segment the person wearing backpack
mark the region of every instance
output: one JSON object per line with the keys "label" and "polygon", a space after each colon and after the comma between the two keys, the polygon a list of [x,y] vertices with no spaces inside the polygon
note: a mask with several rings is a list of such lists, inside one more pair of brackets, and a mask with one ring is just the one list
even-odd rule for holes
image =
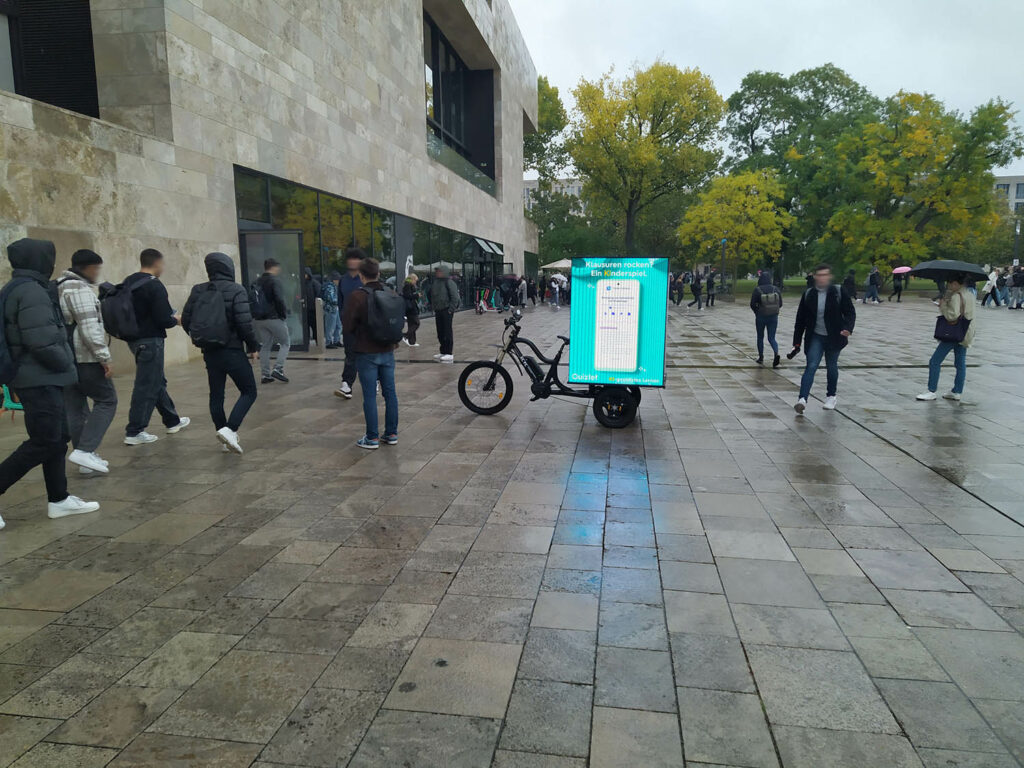
{"label": "person wearing backpack", "polygon": [[[430,300],[434,313],[436,329],[440,349],[439,353],[434,355],[434,359],[442,363],[454,363],[453,350],[454,341],[453,334],[453,317],[460,304],[458,288],[450,277],[447,269],[439,266],[435,270],[434,278],[430,287]],[[557,306],[557,294],[552,300],[553,306]]]}
{"label": "person wearing backpack", "polygon": [[74,449],[68,457],[69,461],[77,465],[82,474],[109,473],[108,463],[96,453],[116,413],[117,393],[111,381],[111,357],[98,299],[94,286],[98,281],[103,262],[99,255],[89,249],[81,249],[72,254],[71,269],[64,272],[57,282],[59,301],[76,362],[77,382],[65,386],[64,395],[71,440]]}
{"label": "person wearing backpack", "polygon": [[136,371],[124,443],[131,446],[155,442],[158,438],[147,430],[154,408],[158,411],[168,434],[175,434],[189,425],[191,419],[179,416],[168,393],[164,369],[166,331],[178,325],[179,320],[171,306],[165,286],[159,279],[164,269],[164,257],[157,249],[147,248],[140,253],[140,271],[126,278],[122,285],[131,295],[137,334],[127,340],[135,359]]}
{"label": "person wearing backpack", "polygon": [[[359,276],[359,266],[366,257],[365,251],[356,247],[351,247],[346,250],[345,256],[347,273],[341,277],[338,287],[340,308],[343,318],[345,309],[345,304],[352,293],[359,290],[363,284]],[[335,396],[347,399],[352,399],[352,385],[357,378],[355,346],[355,341],[342,321],[342,339],[346,351],[341,384],[335,392]]]}
{"label": "person wearing backpack", "polygon": [[341,338],[341,326],[339,296],[338,288],[341,278],[340,272],[332,271],[322,289],[322,297],[324,310],[325,344],[325,349],[337,349],[342,347]]}
{"label": "person wearing backpack", "polygon": [[[54,287],[50,280],[56,261],[55,245],[49,241],[25,238],[10,244],[6,250],[13,270],[12,278],[0,293],[0,382],[10,387],[23,405],[25,427],[28,438],[0,464],[0,496],[36,466],[41,466],[47,495],[47,515],[53,519],[92,512],[100,508],[98,503],[84,501],[67,493],[65,455],[69,436],[67,426],[63,388],[75,382],[77,377],[74,358]],[[0,516],[0,530],[6,525]]]}
{"label": "person wearing backpack", "polygon": [[823,409],[834,410],[837,402],[837,388],[839,371],[838,362],[839,354],[846,345],[854,329],[856,318],[856,310],[849,294],[832,283],[831,265],[821,264],[814,268],[813,276],[815,285],[804,292],[797,310],[794,331],[792,356],[799,352],[802,343],[807,361],[801,381],[798,400],[794,407],[798,417],[803,415],[817,369],[824,357],[827,369],[827,383],[826,398]]}
{"label": "person wearing backpack", "polygon": [[[257,388],[250,359],[254,359],[260,346],[255,334],[248,295],[245,289],[235,281],[234,263],[225,253],[213,252],[205,256],[205,267],[210,280],[193,287],[182,314],[182,327],[202,352],[208,375],[210,413],[218,438],[228,451],[238,454],[244,453],[237,436],[243,420],[257,398]],[[225,416],[224,405],[226,380],[229,376],[240,392],[229,416]]]}
{"label": "person wearing backpack", "polygon": [[372,257],[361,260],[358,271],[363,288],[351,293],[345,302],[343,320],[344,327],[353,340],[355,360],[363,396],[363,407],[366,426],[365,434],[356,443],[361,447],[372,451],[380,446],[376,386],[379,381],[385,404],[385,425],[383,437],[384,444],[393,445],[398,444],[398,401],[395,383],[395,365],[394,350],[401,337],[405,313],[405,300],[379,282],[379,264]]}
{"label": "person wearing backpack", "polygon": [[[284,296],[284,291],[280,278],[281,266],[275,259],[269,258],[264,261],[264,272],[249,289],[248,296],[253,320],[254,330],[260,345],[261,383],[266,384],[276,381],[289,382],[284,370],[290,348],[290,335],[287,323],[288,311]],[[273,369],[271,369],[271,355],[275,342],[279,347]]]}
{"label": "person wearing backpack", "polygon": [[755,320],[757,336],[758,364],[763,364],[764,355],[764,336],[767,331],[768,341],[774,352],[773,367],[778,367],[781,361],[776,336],[779,314],[782,304],[782,296],[780,291],[772,284],[771,273],[763,270],[758,277],[758,284],[753,290],[750,301],[750,306],[755,315]]}

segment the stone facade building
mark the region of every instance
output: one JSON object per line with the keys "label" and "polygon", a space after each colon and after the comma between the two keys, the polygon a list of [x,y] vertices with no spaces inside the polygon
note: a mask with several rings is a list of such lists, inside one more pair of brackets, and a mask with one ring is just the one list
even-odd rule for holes
{"label": "stone facade building", "polygon": [[[136,269],[139,250],[154,246],[168,257],[165,279],[174,304],[180,307],[191,284],[204,280],[203,255],[217,249],[237,258],[242,279],[254,277],[265,254],[280,257],[296,293],[296,312],[301,316],[298,281],[305,266],[318,276],[340,266],[344,248],[356,244],[380,259],[399,282],[410,268],[426,274],[434,264],[450,265],[466,292],[508,270],[521,270],[525,254],[536,250],[536,233],[523,214],[522,138],[537,122],[536,72],[507,0],[67,0],[30,3],[0,0],[0,38],[7,28],[11,47],[0,46],[0,70],[18,93],[0,91],[0,235],[4,244],[24,235],[55,240],[61,269],[76,248],[89,247],[105,257],[105,279],[117,282]],[[168,344],[168,359],[186,359],[190,348],[182,333],[174,333]],[[5,258],[0,260],[0,281],[10,273]]]}

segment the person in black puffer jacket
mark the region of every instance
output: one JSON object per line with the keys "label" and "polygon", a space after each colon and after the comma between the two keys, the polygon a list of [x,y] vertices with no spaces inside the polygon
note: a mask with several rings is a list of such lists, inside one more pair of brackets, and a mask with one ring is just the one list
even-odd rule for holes
{"label": "person in black puffer jacket", "polygon": [[[235,281],[235,269],[231,257],[215,251],[205,257],[205,267],[211,282],[194,286],[182,314],[182,328],[190,334],[196,319],[195,314],[203,292],[208,291],[211,284],[219,291],[225,310],[224,344],[203,346],[203,357],[208,373],[210,414],[220,440],[226,449],[241,455],[242,451],[237,433],[245,416],[257,398],[257,387],[250,359],[255,359],[259,344],[254,333],[253,322],[247,291]],[[224,405],[226,380],[229,376],[240,393],[229,417],[225,417]]]}
{"label": "person in black puffer jacket", "polygon": [[[76,364],[58,303],[56,289],[50,281],[57,259],[53,242],[25,238],[10,244],[7,251],[13,270],[11,283],[3,292],[3,315],[6,345],[19,368],[10,385],[24,408],[24,420],[28,438],[0,466],[0,494],[4,493],[34,467],[41,465],[48,499],[48,517],[55,518],[95,511],[100,504],[84,501],[68,494],[65,464],[65,455],[69,439],[63,391],[63,387],[77,382]],[[0,529],[5,526],[0,517]]]}

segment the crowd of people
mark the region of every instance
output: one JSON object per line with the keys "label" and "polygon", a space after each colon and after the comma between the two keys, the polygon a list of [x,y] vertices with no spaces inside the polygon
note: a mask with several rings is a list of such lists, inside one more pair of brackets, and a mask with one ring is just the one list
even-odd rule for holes
{"label": "crowd of people", "polygon": [[685,298],[688,286],[693,299],[687,304],[688,308],[696,305],[698,311],[703,311],[705,306],[710,307],[715,306],[715,300],[720,279],[717,271],[714,267],[702,270],[684,271],[670,275],[669,290],[669,299],[675,306],[679,306]]}

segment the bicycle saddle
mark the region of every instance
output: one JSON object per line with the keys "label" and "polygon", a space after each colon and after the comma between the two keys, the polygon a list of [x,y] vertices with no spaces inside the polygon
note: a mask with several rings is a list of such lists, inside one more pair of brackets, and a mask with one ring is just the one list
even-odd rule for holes
{"label": "bicycle saddle", "polygon": [[566,344],[570,344],[570,338],[566,336],[560,335],[556,337],[561,340]]}

